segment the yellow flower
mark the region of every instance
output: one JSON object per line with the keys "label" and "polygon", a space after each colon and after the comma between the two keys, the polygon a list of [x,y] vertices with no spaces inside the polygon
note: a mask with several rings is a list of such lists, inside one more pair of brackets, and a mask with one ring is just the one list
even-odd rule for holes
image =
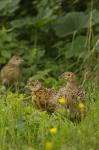
{"label": "yellow flower", "polygon": [[45,150],[52,150],[53,147],[53,143],[49,141],[48,140],[45,144]]}
{"label": "yellow flower", "polygon": [[64,105],[65,103],[65,99],[63,98],[61,98],[58,100],[60,104]]}
{"label": "yellow flower", "polygon": [[57,133],[57,128],[54,127],[50,129],[50,133],[54,135],[55,134]]}
{"label": "yellow flower", "polygon": [[82,111],[85,107],[85,104],[81,102],[80,102],[78,106]]}

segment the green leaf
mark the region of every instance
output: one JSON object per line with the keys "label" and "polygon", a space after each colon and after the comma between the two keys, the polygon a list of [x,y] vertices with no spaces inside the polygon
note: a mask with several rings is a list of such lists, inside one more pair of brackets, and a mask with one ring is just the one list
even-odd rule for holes
{"label": "green leaf", "polygon": [[83,14],[85,13],[79,12],[72,12],[70,13],[69,13],[65,16],[62,17],[58,19],[54,25],[54,29],[57,35],[57,36],[62,37],[66,36],[73,33],[73,32],[77,31],[82,28],[85,27],[86,27],[87,21],[87,19],[85,15]]}
{"label": "green leaf", "polygon": [[4,58],[10,58],[11,54],[10,51],[4,50],[3,51],[2,49],[1,54]]}
{"label": "green leaf", "polygon": [[73,34],[74,32],[78,32],[80,29],[87,28],[90,26],[97,25],[95,24],[99,23],[99,11],[95,10],[94,10],[90,12],[86,15],[85,13],[81,12],[71,12],[62,17],[59,18],[53,26],[54,29],[57,35],[57,36],[62,37],[66,36],[70,34]]}
{"label": "green leaf", "polygon": [[69,43],[65,46],[67,47],[63,49],[66,50],[65,54],[66,58],[76,57],[83,56],[83,55],[86,51],[86,42],[87,38],[84,36],[79,36],[71,43]]}

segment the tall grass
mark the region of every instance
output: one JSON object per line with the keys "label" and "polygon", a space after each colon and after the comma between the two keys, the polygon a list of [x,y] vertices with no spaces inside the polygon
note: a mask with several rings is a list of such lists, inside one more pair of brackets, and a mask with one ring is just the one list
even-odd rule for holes
{"label": "tall grass", "polygon": [[[12,149],[19,150],[44,150],[45,148],[45,144],[48,140],[49,141],[53,144],[53,150],[86,150],[98,150],[99,146],[99,101],[98,86],[96,89],[96,86],[92,88],[93,87],[88,87],[88,95],[90,103],[89,110],[86,117],[80,122],[78,123],[72,122],[67,118],[63,115],[58,113],[55,113],[51,115],[49,114],[45,111],[41,112],[33,107],[33,106],[30,98],[30,101],[26,101],[26,95],[17,93],[7,92],[6,95],[0,91],[0,150],[14,150]],[[57,128],[57,133],[53,136],[50,132],[50,128],[53,128],[51,127]]]}

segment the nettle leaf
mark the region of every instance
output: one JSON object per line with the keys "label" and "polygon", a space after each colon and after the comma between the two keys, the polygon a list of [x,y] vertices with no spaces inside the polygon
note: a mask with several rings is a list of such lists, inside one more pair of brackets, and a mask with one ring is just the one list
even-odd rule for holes
{"label": "nettle leaf", "polygon": [[90,13],[86,15],[85,13],[81,12],[71,12],[62,17],[58,19],[57,20],[55,24],[54,23],[53,27],[55,31],[57,36],[62,37],[66,36],[70,34],[74,34],[72,33],[79,31],[80,29],[87,28],[88,28],[90,24],[92,26],[94,25],[98,23],[99,23],[99,11],[95,10],[94,10],[90,12],[88,12]]}

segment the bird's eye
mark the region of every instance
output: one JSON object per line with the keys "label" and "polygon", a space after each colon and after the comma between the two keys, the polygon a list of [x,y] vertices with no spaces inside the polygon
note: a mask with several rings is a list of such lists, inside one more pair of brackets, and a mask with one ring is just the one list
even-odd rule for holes
{"label": "bird's eye", "polygon": [[17,60],[19,60],[18,56],[16,59]]}
{"label": "bird's eye", "polygon": [[67,75],[70,77],[70,74]]}

